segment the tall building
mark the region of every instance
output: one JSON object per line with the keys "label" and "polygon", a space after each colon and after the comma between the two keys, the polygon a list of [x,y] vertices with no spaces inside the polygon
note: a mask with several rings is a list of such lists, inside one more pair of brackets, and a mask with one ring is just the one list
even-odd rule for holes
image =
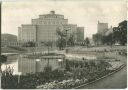
{"label": "tall building", "polygon": [[36,26],[35,25],[31,25],[25,24],[27,25],[22,25],[22,29],[20,26],[18,29],[18,41],[25,41],[23,42],[32,41],[36,41]]}
{"label": "tall building", "polygon": [[77,42],[83,42],[84,40],[84,27],[77,27]]}
{"label": "tall building", "polygon": [[113,27],[111,26],[105,34],[107,36],[112,33],[113,33]]}
{"label": "tall building", "polygon": [[[53,42],[57,40],[57,35],[56,31],[58,27],[61,30],[68,30],[67,32],[67,36],[71,34],[73,34],[76,40],[78,36],[77,35],[78,30],[77,29],[77,25],[75,24],[68,24],[68,19],[65,19],[64,16],[65,15],[55,14],[55,11],[50,11],[50,14],[39,15],[39,18],[33,19],[32,18],[31,24],[21,25],[22,26],[18,28],[18,41],[25,42],[31,41],[38,42],[52,41]],[[84,28],[80,28],[83,29],[79,31],[83,31],[82,30],[84,31]],[[81,33],[82,37],[84,34],[85,33]]]}
{"label": "tall building", "polygon": [[105,35],[106,31],[107,33],[108,27],[108,23],[102,23],[98,21],[97,30],[98,32],[96,33],[103,35]]}

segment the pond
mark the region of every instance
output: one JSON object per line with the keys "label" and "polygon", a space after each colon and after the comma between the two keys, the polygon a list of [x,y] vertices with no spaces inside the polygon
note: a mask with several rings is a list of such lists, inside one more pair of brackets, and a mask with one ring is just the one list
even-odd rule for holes
{"label": "pond", "polygon": [[[65,67],[63,66],[64,62],[63,64],[60,59],[55,59],[49,60],[39,59],[41,58],[37,59],[30,59],[21,57],[21,55],[10,55],[9,54],[8,59],[6,63],[2,65],[2,70],[4,70],[8,67],[13,68],[14,72],[13,74],[17,74],[22,73],[24,74],[28,72],[28,73],[31,72],[33,73],[41,71],[41,69],[49,63],[50,65],[51,67],[52,65],[52,69],[60,68],[61,67]],[[89,60],[89,59],[93,60],[91,59],[96,59],[97,57],[96,55],[86,54],[66,54],[66,56],[65,54],[66,58],[71,59],[78,60],[83,58],[84,56],[84,58]]]}
{"label": "pond", "polygon": [[[120,71],[108,77],[96,82],[97,83],[95,83],[85,86],[79,88],[84,89],[86,88],[87,89],[91,88],[89,89],[94,89],[98,88],[96,89],[100,88],[99,89],[107,88],[111,89],[109,88],[126,88],[127,84],[127,74],[126,70],[127,71],[126,67],[124,68]],[[8,57],[8,61],[4,64],[2,66],[2,70],[5,70],[7,66],[8,68],[9,66],[14,69],[14,74],[19,74],[20,72],[19,73],[20,67],[19,69],[19,63],[21,63],[22,63],[22,65],[20,64],[21,65],[23,70],[26,70],[26,66],[30,65],[29,66],[29,68],[27,67],[30,71],[34,65],[32,65],[33,63],[32,61],[31,63],[29,59],[23,60],[21,61],[23,62],[20,62],[19,58],[17,58],[21,55],[12,55],[14,56],[10,56]],[[105,53],[96,53],[98,54],[94,53],[93,54],[87,53],[89,54],[66,54],[66,57],[69,58],[82,59],[84,57],[85,59],[89,59],[90,60],[94,59],[94,60],[98,58],[104,58],[106,56],[110,56],[112,59],[113,55],[114,57],[116,57],[120,58],[121,61],[126,63],[126,59],[127,61],[126,57],[119,57],[119,54],[118,56],[114,54],[115,55],[110,54],[112,53],[103,54]],[[58,64],[55,63],[57,62],[52,62],[53,66],[57,66]],[[42,66],[41,62],[39,62],[37,63],[41,65],[40,66]],[[60,60],[60,59],[56,61],[58,62],[62,60]],[[38,69],[39,72],[41,70],[39,69],[40,67],[38,66],[39,71]],[[40,61],[38,58],[36,61]],[[42,63],[44,63],[43,61]],[[55,64],[57,65],[54,65]]]}

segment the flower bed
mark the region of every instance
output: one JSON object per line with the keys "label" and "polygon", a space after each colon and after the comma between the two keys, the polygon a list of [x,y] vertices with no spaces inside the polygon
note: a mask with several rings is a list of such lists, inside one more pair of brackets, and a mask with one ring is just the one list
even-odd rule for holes
{"label": "flower bed", "polygon": [[77,79],[73,80],[75,79],[64,80],[60,82],[58,81],[54,81],[49,83],[45,83],[44,85],[37,86],[38,89],[42,89],[40,88],[45,89],[65,89],[69,88],[80,85],[81,84],[88,82],[88,80],[84,78],[85,79]]}

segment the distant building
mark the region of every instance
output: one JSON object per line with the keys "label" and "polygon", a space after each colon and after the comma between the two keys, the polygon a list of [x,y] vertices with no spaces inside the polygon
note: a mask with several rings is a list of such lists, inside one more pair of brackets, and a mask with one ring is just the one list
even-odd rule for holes
{"label": "distant building", "polygon": [[77,27],[77,42],[83,42],[84,40],[84,27]]}
{"label": "distant building", "polygon": [[23,41],[36,41],[36,26],[34,25],[22,25],[22,29],[20,26],[18,29],[18,41],[22,40]]}
{"label": "distant building", "polygon": [[[50,14],[39,15],[39,18],[33,19],[32,20],[32,24],[28,24],[22,25],[22,26],[18,28],[18,41],[25,42],[33,41],[36,42],[43,42],[47,41],[45,42],[50,41],[55,42],[57,39],[58,38],[57,35],[56,31],[58,27],[61,30],[68,30],[67,33],[68,35],[66,36],[70,36],[70,34],[74,35],[75,41],[78,37],[79,39],[80,34],[75,34],[78,32],[77,27],[77,25],[75,24],[68,24],[68,19],[66,19],[65,20],[64,15],[57,14],[56,15],[54,11],[51,11]],[[81,39],[83,38],[84,40],[83,33],[81,33],[82,35]],[[84,30],[84,28],[80,28],[83,30],[79,30],[83,32]]]}
{"label": "distant building", "polygon": [[1,45],[3,46],[7,46],[11,45],[16,44],[17,40],[17,36],[16,35],[8,34],[1,34]]}
{"label": "distant building", "polygon": [[17,40],[17,36],[16,35],[8,34],[1,34],[1,41],[12,42],[16,42]]}
{"label": "distant building", "polygon": [[106,36],[104,35],[109,34],[108,30],[109,32],[108,27],[108,23],[102,23],[98,21],[97,28],[97,33],[92,35],[94,36],[93,37],[94,45],[102,45],[103,44],[102,41],[102,36]]}
{"label": "distant building", "polygon": [[105,34],[108,30],[108,23],[102,23],[98,21],[97,28],[97,33],[102,35],[106,35]]}
{"label": "distant building", "polygon": [[107,36],[112,33],[113,33],[113,30],[112,25],[105,34],[105,36]]}

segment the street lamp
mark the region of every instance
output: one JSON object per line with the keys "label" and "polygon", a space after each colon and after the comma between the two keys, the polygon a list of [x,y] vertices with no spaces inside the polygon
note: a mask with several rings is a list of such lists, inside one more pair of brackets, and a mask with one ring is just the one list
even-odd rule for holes
{"label": "street lamp", "polygon": [[[67,48],[67,42],[68,38],[67,37],[68,37],[68,33],[67,32],[71,29],[69,28],[65,30],[66,32],[66,48]],[[66,50],[66,54],[68,52],[67,49],[64,50]]]}
{"label": "street lamp", "polygon": [[61,68],[63,64],[63,60],[62,59],[58,59],[59,64],[60,62],[60,66]]}
{"label": "street lamp", "polygon": [[64,31],[66,31],[66,48],[67,46],[67,41],[68,33],[67,32],[72,29],[68,28]]}
{"label": "street lamp", "polygon": [[58,62],[64,61],[62,59],[58,59]]}

